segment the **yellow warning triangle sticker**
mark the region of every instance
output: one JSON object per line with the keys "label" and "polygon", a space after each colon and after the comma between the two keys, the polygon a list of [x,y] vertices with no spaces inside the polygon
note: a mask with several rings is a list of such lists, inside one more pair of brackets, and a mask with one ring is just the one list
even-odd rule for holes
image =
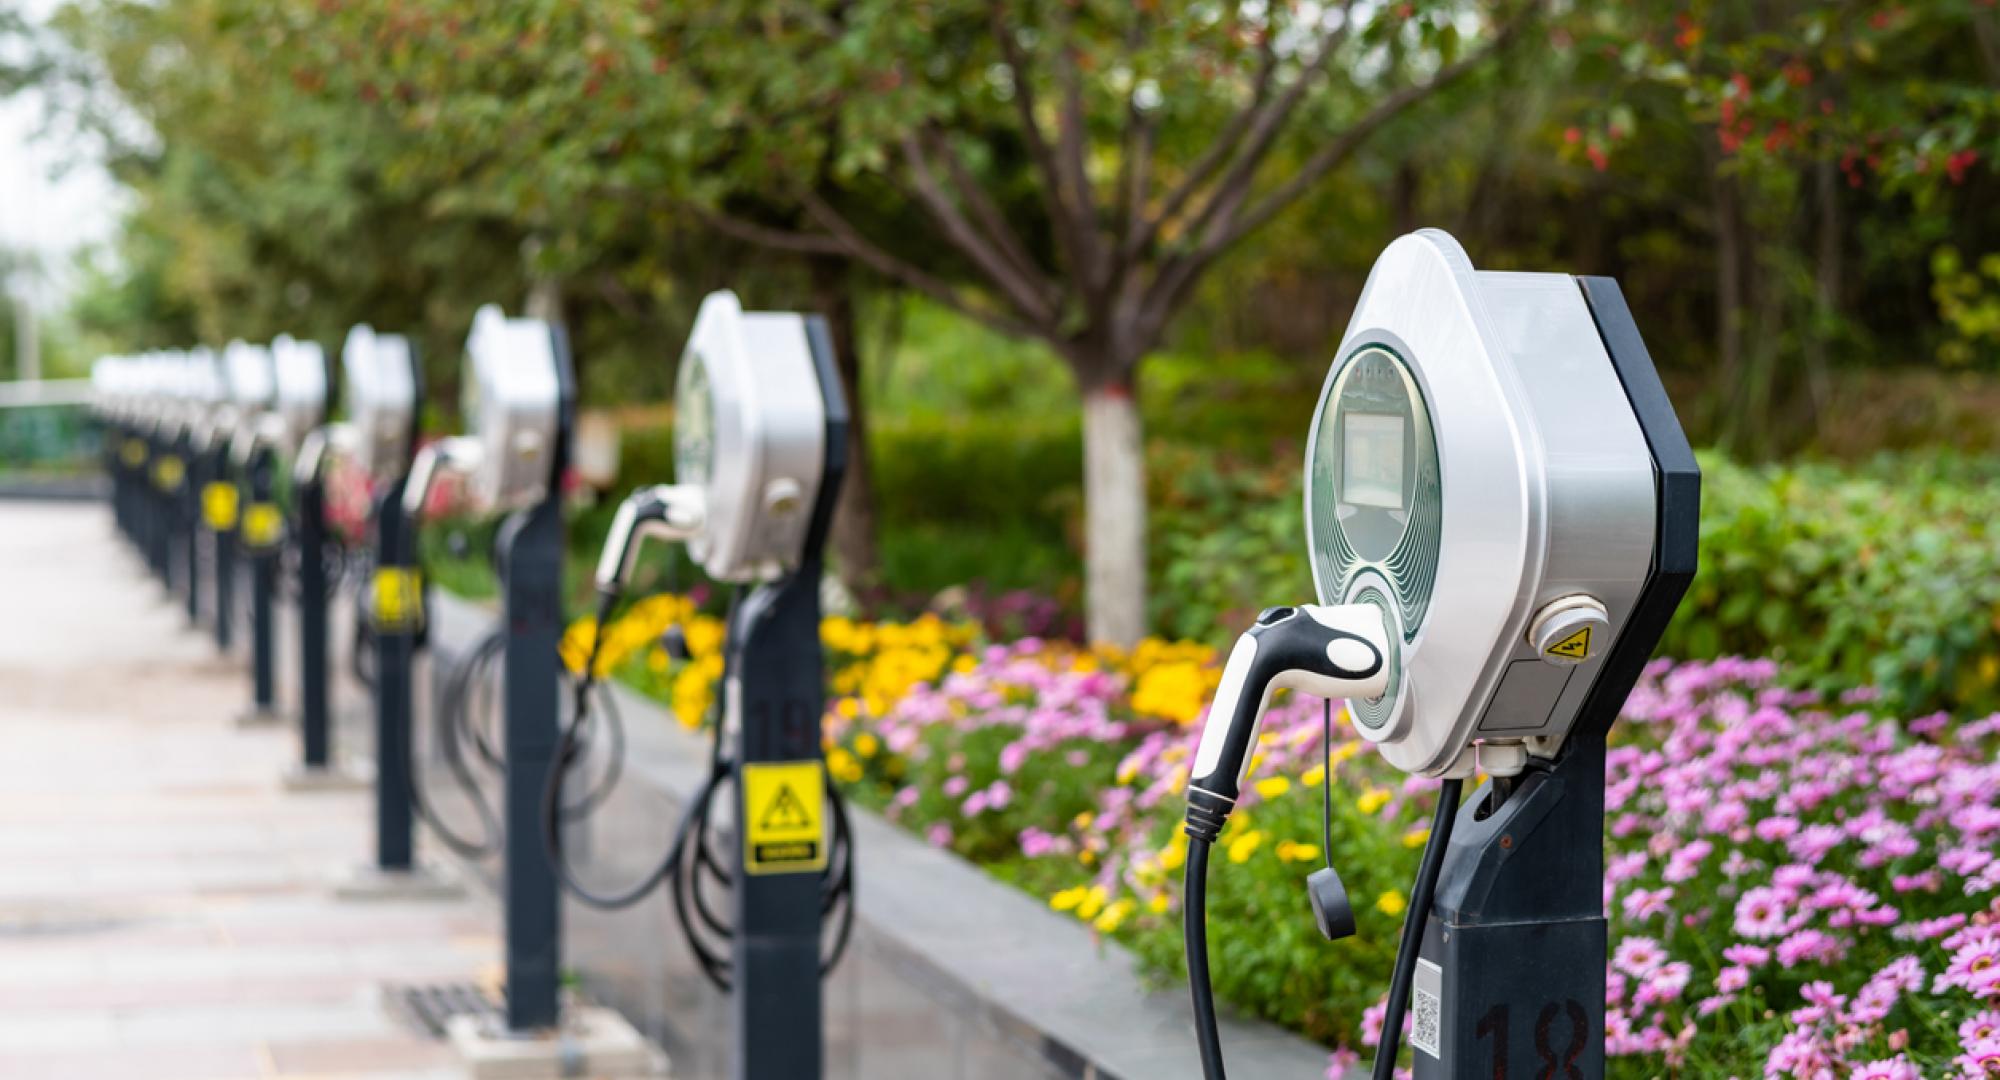
{"label": "yellow warning triangle sticker", "polygon": [[758,823],[760,829],[771,830],[812,828],[815,824],[814,819],[789,784],[783,784],[767,805]]}
{"label": "yellow warning triangle sticker", "polygon": [[1585,625],[1563,639],[1551,645],[1544,651],[1548,654],[1578,660],[1585,659],[1589,654],[1591,635],[1591,627]]}

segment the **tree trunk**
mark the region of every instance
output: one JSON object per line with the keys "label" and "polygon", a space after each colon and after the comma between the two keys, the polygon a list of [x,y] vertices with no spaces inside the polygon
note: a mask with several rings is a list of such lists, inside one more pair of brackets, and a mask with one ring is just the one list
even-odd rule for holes
{"label": "tree trunk", "polygon": [[[1716,244],[1717,362],[1719,378],[1711,384],[1721,388],[1725,397],[1740,392],[1742,386],[1744,282],[1743,277],[1744,238],[1742,217],[1735,176],[1720,174],[1720,165],[1714,165],[1713,191]],[[1734,448],[1736,409],[1727,401],[1717,401],[1719,441],[1724,448]]]}
{"label": "tree trunk", "polygon": [[1990,12],[1975,10],[1970,14],[1975,36],[1990,84],[2000,87],[2000,27]]}
{"label": "tree trunk", "polygon": [[1396,233],[1399,237],[1415,231],[1421,226],[1419,214],[1419,205],[1421,177],[1410,157],[1406,156],[1397,166],[1391,200]]}
{"label": "tree trunk", "polygon": [[810,260],[810,273],[815,306],[827,322],[849,415],[846,470],[836,505],[831,538],[836,572],[849,591],[857,593],[875,583],[879,572],[875,517],[875,501],[868,448],[866,410],[860,374],[861,366],[850,270],[847,260],[836,257],[817,257]]}
{"label": "tree trunk", "polygon": [[1130,376],[1084,387],[1086,619],[1090,639],[1130,648],[1145,635],[1147,598],[1146,485],[1142,422]]}
{"label": "tree trunk", "polygon": [[1829,345],[1836,334],[1842,281],[1842,228],[1839,179],[1835,162],[1825,157],[1814,164],[1818,211],[1815,262],[1815,312],[1806,352],[1810,397],[1812,409],[1811,429],[1817,439],[1819,424],[1830,408],[1832,389]]}

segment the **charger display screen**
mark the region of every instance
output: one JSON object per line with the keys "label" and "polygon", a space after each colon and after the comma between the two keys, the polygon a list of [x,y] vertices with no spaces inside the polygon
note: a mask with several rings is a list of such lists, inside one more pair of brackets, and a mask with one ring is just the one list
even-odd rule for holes
{"label": "charger display screen", "polygon": [[1402,415],[1353,412],[1345,416],[1342,490],[1345,501],[1353,505],[1400,511],[1405,509],[1404,474],[1406,420]]}

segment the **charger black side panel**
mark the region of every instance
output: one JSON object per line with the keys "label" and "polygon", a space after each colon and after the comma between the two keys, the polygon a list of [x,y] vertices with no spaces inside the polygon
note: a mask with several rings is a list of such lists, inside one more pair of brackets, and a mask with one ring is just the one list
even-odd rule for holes
{"label": "charger black side panel", "polygon": [[1680,603],[1696,572],[1699,531],[1700,480],[1699,467],[1616,280],[1606,277],[1578,277],[1578,283],[1632,407],[1653,459],[1657,502],[1654,562],[1619,645],[1608,658],[1579,718],[1578,728],[1594,724],[1600,732],[1608,731]]}

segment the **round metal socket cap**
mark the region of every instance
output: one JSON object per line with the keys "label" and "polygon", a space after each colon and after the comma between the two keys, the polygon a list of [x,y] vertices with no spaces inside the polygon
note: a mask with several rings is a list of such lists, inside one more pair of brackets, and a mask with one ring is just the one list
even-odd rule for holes
{"label": "round metal socket cap", "polygon": [[1607,609],[1594,597],[1574,595],[1556,600],[1544,606],[1531,621],[1528,640],[1540,658],[1549,663],[1561,665],[1580,664],[1594,657],[1608,638],[1610,625]]}

